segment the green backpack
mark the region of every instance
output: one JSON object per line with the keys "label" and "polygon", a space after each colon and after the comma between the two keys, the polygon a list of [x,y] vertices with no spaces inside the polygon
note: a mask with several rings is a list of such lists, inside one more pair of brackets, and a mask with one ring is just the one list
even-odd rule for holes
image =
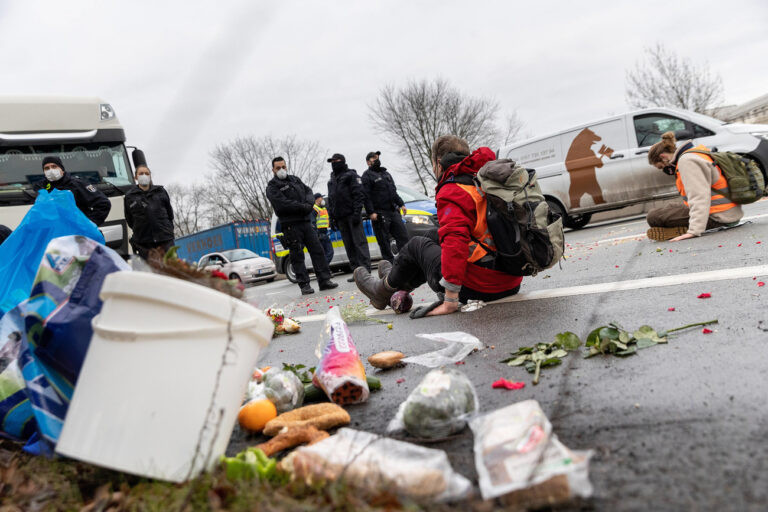
{"label": "green backpack", "polygon": [[720,169],[728,184],[728,192],[726,196],[733,202],[739,204],[749,204],[757,201],[766,195],[765,179],[759,167],[755,161],[733,152],[717,152],[691,149],[684,153],[699,153],[707,155],[713,159],[716,166]]}

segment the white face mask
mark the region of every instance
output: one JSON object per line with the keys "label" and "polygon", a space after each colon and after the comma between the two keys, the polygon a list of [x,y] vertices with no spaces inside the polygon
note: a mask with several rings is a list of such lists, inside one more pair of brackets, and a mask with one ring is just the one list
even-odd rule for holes
{"label": "white face mask", "polygon": [[280,179],[286,179],[288,174],[286,169],[281,169],[276,172],[276,176]]}
{"label": "white face mask", "polygon": [[47,180],[51,182],[57,181],[63,177],[63,172],[60,168],[56,167],[55,168],[51,168],[44,170],[44,174]]}
{"label": "white face mask", "polygon": [[137,183],[141,186],[146,186],[150,185],[151,181],[151,179],[150,175],[142,174],[137,177]]}

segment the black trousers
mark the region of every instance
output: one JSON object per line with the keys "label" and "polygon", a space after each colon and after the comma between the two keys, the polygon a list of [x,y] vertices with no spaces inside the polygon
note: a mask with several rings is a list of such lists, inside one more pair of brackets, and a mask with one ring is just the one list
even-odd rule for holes
{"label": "black trousers", "polygon": [[305,264],[304,247],[306,247],[311,259],[318,282],[322,284],[330,281],[331,276],[324,252],[315,228],[308,221],[294,224],[282,225],[284,239],[289,251],[289,255],[299,286],[303,287],[309,284],[310,278]]}
{"label": "black trousers", "polygon": [[378,221],[372,221],[373,228],[383,259],[393,262],[394,258],[391,249],[390,239],[395,238],[398,251],[402,249],[408,241],[408,235],[400,213],[396,211],[391,211],[387,212],[377,212],[378,216]]}
{"label": "black trousers", "polygon": [[133,250],[134,254],[138,254],[141,258],[147,260],[149,252],[153,249],[158,248],[162,249],[163,253],[167,252],[174,244],[174,240],[169,240],[171,241],[161,242],[157,244],[144,245],[131,242],[131,246]]}
{"label": "black trousers", "polygon": [[[420,236],[416,236],[411,239],[399,252],[394,261],[393,267],[387,278],[387,283],[392,287],[402,290],[410,291],[426,283],[435,293],[444,293],[444,288],[439,284],[442,278],[441,267],[441,246],[429,238]],[[460,302],[465,303],[470,300],[494,301],[515,294],[519,291],[519,286],[512,289],[496,293],[489,293],[462,286],[459,295]]]}
{"label": "black trousers", "polygon": [[371,262],[367,239],[363,227],[361,215],[352,215],[352,216],[336,219],[335,220],[341,234],[347,256],[353,269],[360,266],[365,267],[369,272],[371,269]]}
{"label": "black trousers", "polygon": [[334,251],[332,243],[327,228],[318,229],[318,237],[321,244],[323,248],[327,263],[329,264],[332,260],[334,255]]}

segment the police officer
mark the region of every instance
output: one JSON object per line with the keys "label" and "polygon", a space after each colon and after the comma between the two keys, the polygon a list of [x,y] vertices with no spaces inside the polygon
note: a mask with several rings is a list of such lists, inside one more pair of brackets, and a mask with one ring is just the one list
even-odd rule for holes
{"label": "police officer", "polygon": [[289,256],[302,294],[310,294],[315,292],[309,283],[310,279],[304,261],[304,247],[306,246],[311,258],[320,290],[334,289],[339,285],[331,281],[331,274],[315,228],[310,224],[310,214],[313,210],[314,202],[312,190],[296,176],[288,174],[285,160],[281,157],[275,157],[272,162],[274,176],[267,184],[266,195],[279,219],[286,244],[289,249]]}
{"label": "police officer", "polygon": [[134,232],[130,240],[134,253],[147,260],[149,251],[155,248],[160,248],[164,253],[174,244],[174,229],[173,224],[174,214],[168,193],[162,186],[154,184],[142,150],[134,150],[133,155],[136,185],[127,191],[124,198],[125,218],[128,225]]}
{"label": "police officer", "polygon": [[407,211],[402,200],[398,194],[392,177],[382,165],[379,157],[380,151],[368,153],[366,157],[368,168],[363,174],[362,179],[363,189],[373,208],[374,213],[371,215],[373,227],[381,252],[383,259],[392,262],[394,258],[391,250],[390,237],[395,239],[398,251],[408,242],[408,236],[400,212],[404,215]]}
{"label": "police officer", "polygon": [[34,187],[36,191],[44,189],[50,192],[53,189],[72,191],[77,207],[95,224],[99,226],[106,220],[111,208],[111,203],[107,196],[94,185],[86,182],[77,177],[70,175],[65,169],[61,160],[54,156],[48,156],[43,159],[42,166],[45,177],[45,181],[36,183]]}
{"label": "police officer", "polygon": [[313,208],[312,216],[317,230],[319,239],[323,248],[327,262],[330,264],[334,255],[334,251],[329,232],[330,226],[330,220],[328,212],[325,206],[325,200],[320,192],[314,194],[315,202]]}
{"label": "police officer", "polygon": [[[363,267],[370,271],[371,263],[367,240],[362,223],[362,209],[364,205],[371,219],[375,220],[372,207],[364,194],[361,179],[355,170],[349,168],[343,154],[335,154],[328,160],[332,167],[332,174],[328,184],[328,207],[332,225],[339,229],[349,261],[353,269],[359,267]],[[348,282],[353,282],[355,278],[349,278]]]}

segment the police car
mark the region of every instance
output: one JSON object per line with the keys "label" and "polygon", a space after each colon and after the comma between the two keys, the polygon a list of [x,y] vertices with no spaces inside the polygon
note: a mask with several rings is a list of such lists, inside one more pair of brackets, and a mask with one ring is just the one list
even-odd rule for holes
{"label": "police car", "polygon": [[[427,196],[409,187],[397,186],[398,193],[403,200],[407,211],[403,218],[409,238],[416,236],[424,235],[430,231],[436,230],[438,226],[436,203]],[[282,242],[282,234],[277,217],[273,214],[271,221],[272,240],[274,245],[276,266],[278,272],[285,274],[290,281],[297,282],[289,257],[289,252]],[[352,271],[339,230],[334,230],[329,232],[334,251],[334,256],[330,264],[331,270],[337,270]],[[381,253],[370,220],[363,213],[363,224],[368,243],[371,259],[376,260],[381,259]],[[305,247],[305,263],[308,270],[312,270],[312,263]],[[391,240],[393,254],[396,254],[397,250],[394,240]]]}

